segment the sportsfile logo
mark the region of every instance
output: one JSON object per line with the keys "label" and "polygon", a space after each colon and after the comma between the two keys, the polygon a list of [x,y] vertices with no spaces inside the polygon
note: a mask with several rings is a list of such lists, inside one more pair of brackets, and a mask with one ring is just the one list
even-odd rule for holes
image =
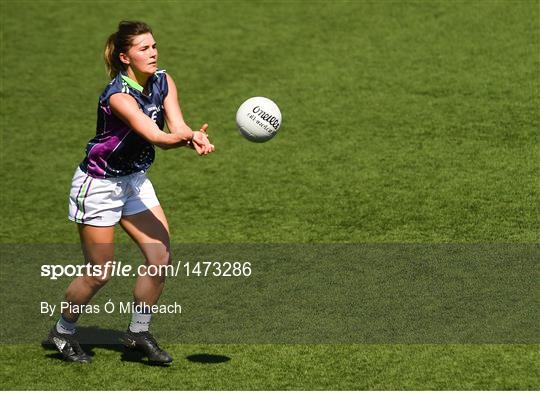
{"label": "sportsfile logo", "polygon": [[174,276],[178,275],[180,267],[171,265],[140,265],[135,269],[129,264],[124,263],[121,261],[108,261],[102,265],[94,265],[89,263],[82,265],[60,265],[56,264],[52,265],[46,264],[42,265],[40,273],[41,277],[47,277],[51,280],[56,280],[61,277],[81,277],[83,276],[100,277],[104,279],[111,277],[132,277],[137,275],[148,276]]}
{"label": "sportsfile logo", "polygon": [[124,263],[121,261],[108,261],[102,265],[93,265],[89,263],[82,265],[73,265],[45,264],[41,266],[40,277],[46,277],[52,280],[56,280],[61,277],[80,277],[84,276],[99,277],[104,279],[112,277],[124,277],[147,276],[154,277],[158,276],[173,277],[181,276],[190,277],[250,277],[252,270],[251,262],[247,261],[242,262],[238,261],[226,261],[222,262],[218,261],[179,261],[175,264],[163,265],[139,265],[134,269],[132,265]]}
{"label": "sportsfile logo", "polygon": [[266,112],[258,105],[253,108],[253,113],[260,117],[262,119],[261,120],[265,121],[270,125],[276,130],[279,128],[280,124],[278,119],[274,116],[269,113]]}

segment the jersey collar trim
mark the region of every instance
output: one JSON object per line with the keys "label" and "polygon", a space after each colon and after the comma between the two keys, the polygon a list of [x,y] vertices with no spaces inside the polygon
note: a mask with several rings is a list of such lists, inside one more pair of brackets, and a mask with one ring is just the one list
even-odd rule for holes
{"label": "jersey collar trim", "polygon": [[122,79],[130,86],[136,90],[142,93],[144,89],[141,85],[127,76],[123,74],[121,74]]}

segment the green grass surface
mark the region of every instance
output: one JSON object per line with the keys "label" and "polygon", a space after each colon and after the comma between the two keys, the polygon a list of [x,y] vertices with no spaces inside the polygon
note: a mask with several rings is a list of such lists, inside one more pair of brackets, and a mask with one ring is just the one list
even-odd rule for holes
{"label": "green grass surface", "polygon": [[[293,2],[64,2],[3,0],[1,4],[1,188],[1,243],[77,243],[77,231],[66,219],[70,179],[95,129],[96,100],[107,82],[101,58],[103,44],[120,19],[143,19],[153,26],[160,51],[160,67],[167,69],[179,86],[183,110],[188,123],[196,127],[207,121],[217,152],[204,159],[186,150],[159,151],[149,175],[169,219],[173,243],[538,243],[540,236],[539,128],[540,10],[539,1]],[[122,360],[115,349],[95,348],[95,364],[86,367],[61,363],[36,344],[2,344],[2,389],[540,389],[538,345],[237,345],[167,345],[177,360],[168,370]],[[244,140],[235,129],[234,114],[242,101],[257,94],[275,99],[283,114],[283,126],[274,140],[260,146]],[[40,275],[10,277],[2,267],[2,280],[12,280],[12,286],[43,288]],[[193,363],[185,358],[198,352],[229,356],[231,361],[215,364]],[[17,314],[17,303],[7,294],[2,295],[2,318]],[[48,296],[60,298],[65,286],[59,285]],[[118,241],[129,241],[119,230]]]}
{"label": "green grass surface", "polygon": [[[143,18],[154,26],[163,66],[177,79],[186,118],[194,128],[207,121],[218,151],[212,158],[201,159],[187,150],[160,152],[150,174],[170,221],[174,242],[357,242],[538,241],[540,209],[538,203],[538,72],[539,19],[538,2],[477,1],[468,5],[449,2],[373,3],[357,2],[269,3],[157,3],[156,7],[136,3],[108,5],[106,16],[96,3],[3,2],[3,87],[6,98],[3,102],[3,218],[3,240],[11,242],[78,242],[76,231],[65,219],[67,192],[75,166],[82,158],[86,141],[94,134],[97,98],[106,83],[101,57],[102,45],[120,18]],[[234,127],[234,114],[241,101],[253,95],[271,96],[283,110],[283,127],[275,140],[261,146],[243,140]],[[199,199],[205,208],[187,210]]]}
{"label": "green grass surface", "polygon": [[[153,367],[121,360],[122,355],[117,348],[94,348],[95,362],[90,365],[66,364],[49,351],[45,357],[41,348],[27,345],[4,346],[1,356],[4,385],[14,389],[57,389],[166,390],[178,389],[201,390],[301,390],[305,389],[320,390],[420,390],[524,390],[537,388],[535,373],[540,357],[539,346],[475,345],[400,345],[380,345],[376,346],[354,345],[171,345],[167,347],[177,360],[170,368]],[[202,363],[201,361],[221,360],[230,359],[221,363]],[[21,350],[27,355],[23,359],[18,356]]]}

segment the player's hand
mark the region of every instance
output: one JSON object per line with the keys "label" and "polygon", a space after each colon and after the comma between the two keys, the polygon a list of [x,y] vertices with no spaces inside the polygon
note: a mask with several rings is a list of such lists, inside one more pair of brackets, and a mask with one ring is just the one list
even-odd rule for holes
{"label": "player's hand", "polygon": [[208,127],[208,124],[204,124],[199,131],[194,131],[193,134],[192,144],[196,151],[200,155],[207,155],[215,151],[215,146],[209,142],[208,136],[206,131]]}

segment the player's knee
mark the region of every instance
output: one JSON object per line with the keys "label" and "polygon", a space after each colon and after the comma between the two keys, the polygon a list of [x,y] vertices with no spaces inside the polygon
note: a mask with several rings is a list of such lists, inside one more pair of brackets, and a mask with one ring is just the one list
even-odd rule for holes
{"label": "player's knee", "polygon": [[172,269],[173,267],[170,263],[170,257],[168,253],[157,256],[146,265],[143,269],[145,275],[150,277],[156,282],[163,283],[166,277],[172,275]]}
{"label": "player's knee", "polygon": [[85,278],[86,283],[93,289],[98,289],[104,286],[110,279],[110,275],[108,273],[107,275],[87,276]]}
{"label": "player's knee", "polygon": [[169,250],[165,248],[157,250],[154,251],[148,261],[148,264],[160,267],[161,270],[164,270],[164,267],[171,264],[171,256]]}

